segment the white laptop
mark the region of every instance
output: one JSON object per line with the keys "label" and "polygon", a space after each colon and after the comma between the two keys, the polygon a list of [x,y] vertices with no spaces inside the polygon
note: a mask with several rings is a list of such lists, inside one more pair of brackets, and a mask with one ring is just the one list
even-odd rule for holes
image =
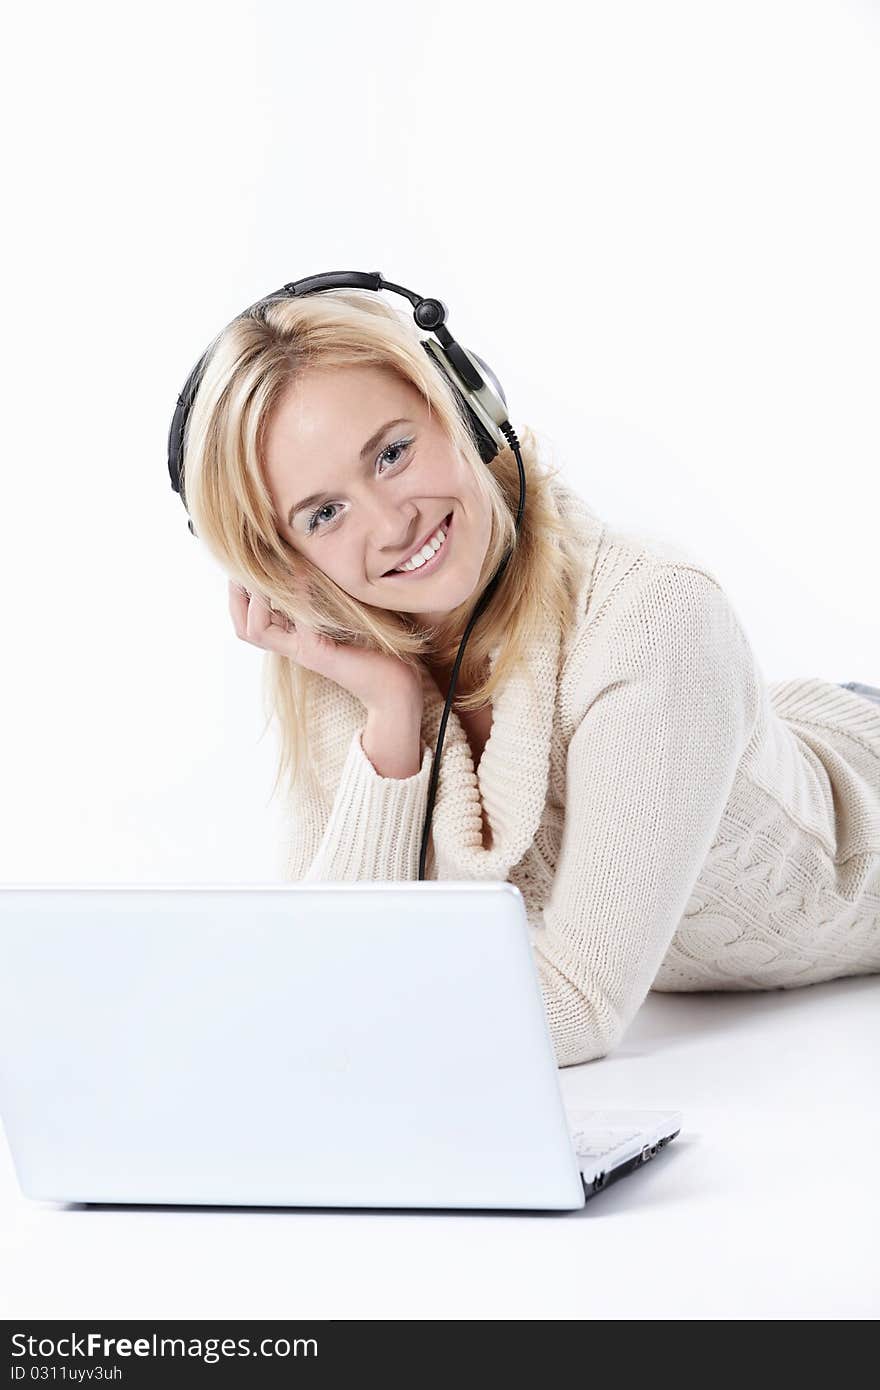
{"label": "white laptop", "polygon": [[315,1207],[579,1209],[596,1192],[649,1160],[680,1131],[679,1111],[566,1111],[521,893],[508,882],[384,882],[223,885],[8,885],[0,888],[0,1111],[23,1195],[57,1202]]}

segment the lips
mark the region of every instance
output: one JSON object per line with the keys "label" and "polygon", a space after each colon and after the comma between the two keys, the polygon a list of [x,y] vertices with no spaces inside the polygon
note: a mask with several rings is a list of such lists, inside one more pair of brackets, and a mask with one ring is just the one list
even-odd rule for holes
{"label": "lips", "polygon": [[424,546],[437,531],[442,526],[445,530],[453,513],[449,513],[439,521],[407,554],[403,556],[399,562],[385,573],[382,577],[386,577],[396,571],[398,567],[420,552]]}

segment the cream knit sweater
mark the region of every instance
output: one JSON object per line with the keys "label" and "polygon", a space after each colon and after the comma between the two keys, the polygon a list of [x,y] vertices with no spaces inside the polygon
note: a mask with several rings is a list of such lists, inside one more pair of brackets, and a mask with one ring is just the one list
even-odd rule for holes
{"label": "cream knit sweater", "polygon": [[[451,709],[441,759],[425,877],[446,880],[506,880],[518,886],[525,901],[535,962],[560,1067],[604,1056],[617,1045],[649,991],[784,989],[880,969],[880,706],[823,679],[805,677],[766,684],[732,605],[711,572],[679,548],[610,529],[557,477],[553,488],[575,531],[582,573],[575,628],[550,627],[534,635],[527,661],[495,695],[491,733],[476,771],[465,729]],[[319,784],[300,792],[284,807],[281,876],[292,881],[416,880],[431,767],[444,698],[425,669],[421,769],[406,780],[379,776],[360,745],[367,712],[357,699],[328,679],[316,676],[309,704],[310,748]],[[483,848],[482,810],[491,828],[490,848]]]}

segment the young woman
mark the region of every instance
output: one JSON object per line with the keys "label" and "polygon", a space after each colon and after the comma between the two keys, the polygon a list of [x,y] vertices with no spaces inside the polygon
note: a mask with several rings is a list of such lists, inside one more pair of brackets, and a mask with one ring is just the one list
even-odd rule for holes
{"label": "young woman", "polygon": [[236,320],[218,337],[190,416],[185,453],[185,501],[198,534],[230,575],[229,606],[236,635],[266,652],[267,691],[282,734],[279,777],[287,770],[282,874],[293,881],[416,880],[433,753],[453,662],[473,607],[514,538],[515,553],[465,649],[440,761],[426,878],[510,880],[525,898],[536,963],[559,1066],[600,1058],[617,1045],[648,992],[786,988],[880,970],[880,689],[807,677],[766,684],[737,616],[711,569],[682,549],[609,527],[556,473],[542,466],[531,430],[521,439],[528,494],[520,534],[514,528],[520,477],[510,448],[485,466],[446,382],[421,347],[414,326],[369,292],[348,290],[273,303]]}

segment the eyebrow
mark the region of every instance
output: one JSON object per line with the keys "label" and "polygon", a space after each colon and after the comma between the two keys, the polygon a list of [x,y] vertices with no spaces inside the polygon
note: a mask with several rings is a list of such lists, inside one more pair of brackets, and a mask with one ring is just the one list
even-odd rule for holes
{"label": "eyebrow", "polygon": [[[359,457],[361,462],[365,461],[388,431],[399,424],[409,423],[408,417],[401,417],[387,422],[374,432],[361,448]],[[303,510],[315,504],[331,494],[327,490],[311,494],[293,505],[288,514],[288,525],[292,525],[294,517]]]}

